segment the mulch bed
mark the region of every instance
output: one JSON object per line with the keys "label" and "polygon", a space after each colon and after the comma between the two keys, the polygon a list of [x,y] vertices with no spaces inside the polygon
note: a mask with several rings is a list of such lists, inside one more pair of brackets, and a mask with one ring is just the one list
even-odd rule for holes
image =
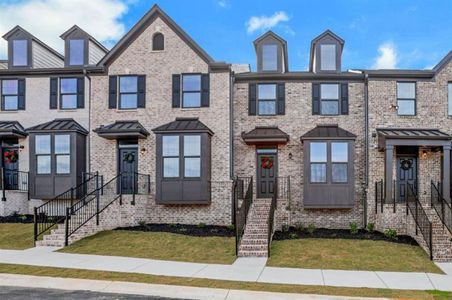
{"label": "mulch bed", "polygon": [[274,233],[273,240],[279,240],[298,239],[309,238],[332,239],[346,239],[363,240],[386,241],[397,243],[413,245],[419,245],[412,237],[404,235],[398,235],[396,239],[392,239],[387,237],[382,233],[377,231],[371,232],[366,231],[361,229],[356,234],[352,234],[350,230],[340,229],[329,229],[319,228],[315,230],[312,234],[305,230],[301,231],[291,226],[287,231],[277,231]]}
{"label": "mulch bed", "polygon": [[5,216],[0,216],[0,223],[33,223],[34,221],[34,216],[32,215],[28,215],[22,214],[24,215],[18,214],[11,214],[13,215]]}
{"label": "mulch bed", "polygon": [[145,232],[165,232],[181,234],[190,236],[207,237],[215,236],[218,237],[235,237],[235,230],[232,228],[221,226],[203,225],[205,224],[195,225],[171,224],[147,224],[145,225],[136,226],[130,227],[123,227],[115,229],[116,230],[142,231]]}

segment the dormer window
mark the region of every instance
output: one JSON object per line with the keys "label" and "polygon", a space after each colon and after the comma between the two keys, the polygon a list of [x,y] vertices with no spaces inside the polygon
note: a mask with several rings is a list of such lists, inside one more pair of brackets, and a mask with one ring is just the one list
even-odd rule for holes
{"label": "dormer window", "polygon": [[320,62],[321,70],[324,71],[335,71],[336,69],[336,45],[334,44],[323,44],[321,45],[320,46]]}
{"label": "dormer window", "polygon": [[13,66],[16,67],[21,67],[28,66],[28,40],[13,40],[12,42],[12,46]]}
{"label": "dormer window", "polygon": [[262,46],[262,67],[263,71],[277,71],[278,69],[278,59],[277,55],[278,51],[278,46],[274,44],[265,44],[263,45]]}
{"label": "dormer window", "polygon": [[74,66],[79,65],[84,65],[85,57],[84,48],[85,50],[85,40],[83,39],[72,39],[70,40],[69,41],[69,64]]}

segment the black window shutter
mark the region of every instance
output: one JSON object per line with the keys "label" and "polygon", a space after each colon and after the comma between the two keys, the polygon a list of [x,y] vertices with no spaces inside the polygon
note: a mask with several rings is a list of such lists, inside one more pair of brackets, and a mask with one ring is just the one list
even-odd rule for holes
{"label": "black window shutter", "polygon": [[320,84],[316,83],[313,83],[312,86],[312,114],[315,115],[319,115],[320,113]]}
{"label": "black window shutter", "polygon": [[347,83],[343,83],[342,85],[341,83],[341,114],[344,115],[348,115],[349,111],[348,89],[348,85]]}
{"label": "black window shutter", "polygon": [[117,76],[110,76],[109,79],[109,95],[108,108],[111,109],[116,109],[117,107]]}
{"label": "black window shutter", "polygon": [[25,110],[25,79],[19,79],[18,82],[18,110]]}
{"label": "black window shutter", "polygon": [[140,108],[145,108],[146,106],[146,77],[145,75],[141,75],[139,76],[138,77],[138,98],[137,107]]}
{"label": "black window shutter", "polygon": [[180,92],[181,86],[181,75],[177,74],[173,74],[172,77],[172,106],[173,108],[177,108],[180,107],[181,97],[181,90]]}
{"label": "black window shutter", "polygon": [[58,78],[50,78],[50,109],[57,109],[58,107]]}
{"label": "black window shutter", "polygon": [[250,83],[249,86],[249,115],[256,115],[257,101],[257,85],[253,83]]}
{"label": "black window shutter", "polygon": [[209,107],[209,105],[210,99],[209,101],[210,95],[210,83],[209,74],[202,74],[201,77],[201,107]]}
{"label": "black window shutter", "polygon": [[81,78],[77,78],[77,108],[84,108],[85,89],[84,82],[85,80],[82,76]]}
{"label": "black window shutter", "polygon": [[283,83],[279,83],[277,86],[277,114],[280,115],[284,115],[285,113],[285,84]]}

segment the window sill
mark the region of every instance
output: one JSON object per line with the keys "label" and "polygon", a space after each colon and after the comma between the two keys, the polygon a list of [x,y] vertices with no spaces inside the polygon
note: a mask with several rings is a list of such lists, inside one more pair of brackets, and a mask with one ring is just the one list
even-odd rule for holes
{"label": "window sill", "polygon": [[194,107],[192,108],[180,108],[181,111],[201,111],[201,107]]}
{"label": "window sill", "polygon": [[76,112],[79,110],[77,109],[59,109],[57,110],[59,113],[72,112]]}
{"label": "window sill", "polygon": [[138,112],[138,109],[116,109],[116,112],[121,113],[136,112]]}
{"label": "window sill", "polygon": [[0,112],[1,113],[19,113],[19,110],[3,110],[1,111]]}
{"label": "window sill", "polygon": [[149,50],[150,53],[162,53],[165,51],[163,50]]}

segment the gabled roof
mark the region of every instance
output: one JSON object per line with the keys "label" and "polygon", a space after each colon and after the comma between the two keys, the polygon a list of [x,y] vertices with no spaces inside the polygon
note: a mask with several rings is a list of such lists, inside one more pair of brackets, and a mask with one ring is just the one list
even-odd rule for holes
{"label": "gabled roof", "polygon": [[172,133],[189,132],[208,133],[213,136],[213,132],[204,124],[200,122],[198,118],[176,118],[176,120],[172,122],[162,125],[152,130],[155,133],[165,133],[174,132]]}
{"label": "gabled roof", "polygon": [[452,49],[432,70],[436,73],[437,73],[452,60]]}
{"label": "gabled roof", "polygon": [[15,137],[22,138],[27,136],[27,133],[26,133],[24,128],[19,122],[15,121],[0,121],[0,137]]}
{"label": "gabled roof", "polygon": [[155,4],[131,29],[111,50],[98,64],[109,64],[116,57],[121,54],[128,45],[132,42],[158,17],[159,17],[183,40],[207,63],[212,63],[215,61],[178,25],[156,4]]}
{"label": "gabled roof", "polygon": [[77,25],[73,25],[73,26],[62,34],[60,36],[64,41],[72,32],[77,31],[78,31],[87,36],[87,38],[91,40],[93,42],[100,48],[105,52],[108,52],[108,49],[103,45],[96,39],[91,35],[82,29],[78,26]]}
{"label": "gabled roof", "polygon": [[64,56],[43,42],[27,31],[20,26],[18,25],[16,25],[16,26],[4,35],[3,36],[4,39],[7,40],[18,31],[20,31],[24,33],[30,37],[33,40],[43,47],[56,56],[62,60],[64,60]]}
{"label": "gabled roof", "polygon": [[341,128],[336,124],[327,124],[323,125],[318,125],[314,128],[306,133],[301,137],[301,140],[318,139],[356,139],[356,135],[348,131]]}
{"label": "gabled roof", "polygon": [[255,40],[253,42],[257,54],[257,45],[262,41],[268,37],[272,37],[279,41],[282,44],[283,48],[285,71],[287,72],[289,71],[288,58],[288,52],[287,41],[275,33],[273,31],[269,30]]}
{"label": "gabled roof", "polygon": [[136,120],[124,120],[122,121],[116,121],[115,123],[99,127],[93,130],[95,132],[100,136],[109,139],[116,139],[121,137],[136,138],[140,138],[145,139],[150,133],[145,129],[143,125]]}
{"label": "gabled roof", "polygon": [[277,127],[275,126],[256,126],[254,129],[246,133],[242,133],[242,138],[246,144],[251,145],[276,144],[286,144],[289,140],[289,135]]}
{"label": "gabled roof", "polygon": [[66,118],[62,119],[57,119],[31,127],[25,130],[30,133],[35,132],[51,132],[55,131],[60,132],[77,132],[87,136],[88,131],[73,119],[71,118]]}
{"label": "gabled roof", "polygon": [[341,52],[342,52],[345,42],[345,41],[333,32],[330,30],[328,29],[316,37],[311,41],[310,56],[310,71],[314,70],[313,69],[313,66],[315,50],[315,45],[322,39],[327,36],[329,36],[338,41],[341,46]]}

